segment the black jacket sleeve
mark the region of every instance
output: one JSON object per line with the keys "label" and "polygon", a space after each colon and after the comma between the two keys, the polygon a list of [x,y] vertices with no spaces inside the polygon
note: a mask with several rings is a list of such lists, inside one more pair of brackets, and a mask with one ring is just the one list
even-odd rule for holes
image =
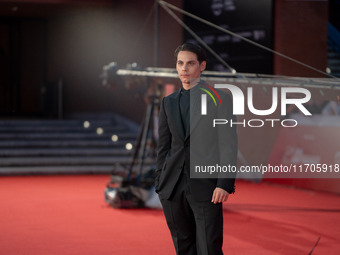
{"label": "black jacket sleeve", "polygon": [[[221,93],[224,94],[223,99],[223,105],[218,113],[221,117],[226,119],[229,121],[228,125],[218,125],[217,129],[218,135],[218,142],[220,157],[219,155],[221,165],[230,165],[230,170],[232,166],[234,171],[235,169],[236,171],[237,161],[238,144],[237,137],[236,128],[235,124],[231,126],[231,121],[235,123],[237,118],[233,114],[233,106],[232,99],[230,95],[226,93]],[[236,172],[232,172],[224,173],[219,177],[217,182],[217,186],[225,190],[230,194],[235,192],[235,184]]]}
{"label": "black jacket sleeve", "polygon": [[161,103],[159,116],[158,135],[159,137],[157,149],[157,157],[156,168],[155,187],[157,192],[158,190],[159,179],[161,172],[161,171],[164,165],[166,156],[168,153],[171,147],[171,137],[172,139],[171,133],[169,129],[168,122],[166,114],[164,105],[167,98],[163,98]]}

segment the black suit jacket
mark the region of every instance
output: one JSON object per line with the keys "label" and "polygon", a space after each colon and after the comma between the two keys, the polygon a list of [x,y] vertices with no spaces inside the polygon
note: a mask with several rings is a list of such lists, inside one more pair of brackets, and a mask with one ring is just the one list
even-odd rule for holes
{"label": "black suit jacket", "polygon": [[[207,166],[219,164],[220,166],[227,165],[236,166],[237,160],[237,138],[235,126],[225,125],[217,125],[214,129],[213,124],[213,119],[220,118],[236,121],[232,113],[232,100],[230,95],[224,92],[217,90],[223,104],[215,106],[209,95],[207,105],[208,110],[207,115],[201,115],[201,94],[207,94],[197,88],[206,86],[202,82],[194,88],[196,92],[195,96],[190,96],[190,130],[185,131],[182,124],[179,105],[180,90],[164,98],[161,103],[159,119],[159,138],[157,152],[156,177],[155,181],[156,191],[159,195],[161,199],[169,199],[182,172],[183,171],[194,171],[195,165],[203,166]],[[217,187],[222,188],[230,193],[234,193],[234,185],[236,173],[228,173],[227,175],[219,176],[209,175],[209,178],[190,178],[188,185],[193,196],[198,201],[211,200],[213,191]]]}

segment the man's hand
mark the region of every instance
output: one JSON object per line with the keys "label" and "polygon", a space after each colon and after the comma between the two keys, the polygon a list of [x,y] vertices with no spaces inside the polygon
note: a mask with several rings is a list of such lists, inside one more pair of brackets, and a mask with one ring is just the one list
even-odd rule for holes
{"label": "man's hand", "polygon": [[218,203],[222,203],[228,200],[229,194],[228,192],[221,188],[216,187],[213,193],[212,200],[211,202],[215,203],[214,204]]}

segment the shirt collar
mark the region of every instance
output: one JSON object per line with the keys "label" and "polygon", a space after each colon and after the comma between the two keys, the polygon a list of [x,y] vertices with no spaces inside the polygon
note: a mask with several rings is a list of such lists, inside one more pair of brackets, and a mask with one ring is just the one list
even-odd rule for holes
{"label": "shirt collar", "polygon": [[180,90],[181,93],[187,93],[200,91],[198,90],[203,87],[203,84],[206,83],[202,80],[200,80],[198,84],[195,86],[187,90],[182,86]]}

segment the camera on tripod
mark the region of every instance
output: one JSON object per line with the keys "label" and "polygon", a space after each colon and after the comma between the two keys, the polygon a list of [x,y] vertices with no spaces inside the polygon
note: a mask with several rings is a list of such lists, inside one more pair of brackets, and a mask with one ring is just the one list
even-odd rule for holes
{"label": "camera on tripod", "polygon": [[126,69],[120,69],[115,61],[103,66],[103,71],[101,77],[103,86],[107,87],[114,90],[118,88],[125,89],[132,93],[142,95],[147,106],[138,136],[136,142],[133,155],[129,166],[115,165],[110,182],[108,183],[104,193],[105,201],[115,208],[128,208],[145,207],[149,199],[156,195],[154,189],[154,178],[156,155],[156,146],[158,138],[158,118],[160,101],[164,94],[164,89],[169,94],[169,85],[174,91],[174,85],[164,84],[164,82],[174,81],[177,76],[175,69],[165,68],[147,68],[143,70],[135,63],[127,65]]}

